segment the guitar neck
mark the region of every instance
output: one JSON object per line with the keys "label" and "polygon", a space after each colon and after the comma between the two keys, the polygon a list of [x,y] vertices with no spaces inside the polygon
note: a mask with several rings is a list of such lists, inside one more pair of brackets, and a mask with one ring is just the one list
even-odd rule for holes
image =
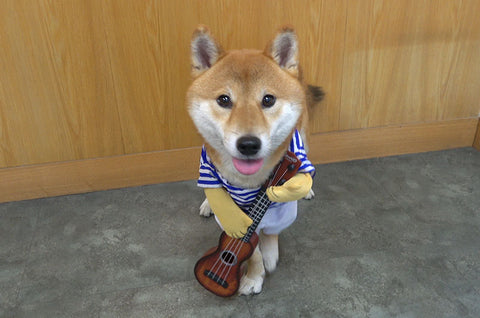
{"label": "guitar neck", "polygon": [[241,239],[245,242],[248,242],[258,226],[269,207],[272,203],[266,194],[266,190],[269,186],[276,185],[281,185],[293,176],[298,170],[301,164],[301,163],[293,152],[287,151],[283,158],[274,170],[271,177],[264,184],[257,195],[254,201],[250,206],[247,212],[248,216],[252,219],[253,223],[248,229],[247,234]]}
{"label": "guitar neck", "polygon": [[254,201],[250,206],[247,212],[248,216],[252,219],[253,223],[248,229],[247,233],[242,239],[244,242],[248,242],[255,231],[259,224],[272,202],[268,198],[266,194],[265,189],[262,188],[256,197]]}

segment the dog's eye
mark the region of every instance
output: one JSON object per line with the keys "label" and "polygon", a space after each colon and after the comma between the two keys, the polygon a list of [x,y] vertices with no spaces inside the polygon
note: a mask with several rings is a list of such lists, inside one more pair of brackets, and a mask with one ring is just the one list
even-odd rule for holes
{"label": "dog's eye", "polygon": [[267,108],[271,107],[275,104],[276,100],[275,96],[268,94],[264,96],[262,100],[262,106]]}
{"label": "dog's eye", "polygon": [[227,95],[220,95],[216,100],[217,104],[221,107],[225,108],[229,108],[232,107],[232,102],[229,96]]}

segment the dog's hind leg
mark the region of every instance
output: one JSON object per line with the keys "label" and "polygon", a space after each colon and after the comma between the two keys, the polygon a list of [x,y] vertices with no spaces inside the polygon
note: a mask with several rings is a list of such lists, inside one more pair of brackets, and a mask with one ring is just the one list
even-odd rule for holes
{"label": "dog's hind leg", "polygon": [[248,261],[247,267],[247,273],[241,278],[240,285],[238,293],[241,295],[257,294],[261,292],[264,279],[265,275],[265,270],[262,259],[262,255],[260,251],[258,245],[254,251],[252,255]]}
{"label": "dog's hind leg", "polygon": [[263,261],[265,269],[268,273],[272,273],[276,268],[278,261],[279,257],[278,240],[278,235],[267,235],[262,232],[260,235],[260,249],[262,253]]}
{"label": "dog's hind leg", "polygon": [[204,217],[208,217],[212,215],[213,213],[212,209],[211,208],[207,199],[205,197],[205,199],[202,204],[201,203],[199,215]]}
{"label": "dog's hind leg", "polygon": [[304,197],[304,199],[309,200],[313,199],[315,195],[315,194],[313,190],[314,189],[310,189],[308,194]]}

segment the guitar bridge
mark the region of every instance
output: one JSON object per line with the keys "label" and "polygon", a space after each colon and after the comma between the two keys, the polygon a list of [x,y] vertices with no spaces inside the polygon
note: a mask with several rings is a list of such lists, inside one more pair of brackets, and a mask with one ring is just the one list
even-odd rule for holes
{"label": "guitar bridge", "polygon": [[211,279],[219,285],[226,289],[227,287],[228,289],[228,283],[224,280],[214,273],[208,270],[205,270],[204,273],[204,275]]}

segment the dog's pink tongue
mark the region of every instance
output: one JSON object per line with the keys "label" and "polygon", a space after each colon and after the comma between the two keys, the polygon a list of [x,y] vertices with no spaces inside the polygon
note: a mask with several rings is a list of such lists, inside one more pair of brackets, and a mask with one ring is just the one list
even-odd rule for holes
{"label": "dog's pink tongue", "polygon": [[241,173],[245,175],[250,175],[254,174],[259,171],[263,164],[263,159],[251,160],[245,160],[234,158],[233,159],[233,163],[236,169]]}

